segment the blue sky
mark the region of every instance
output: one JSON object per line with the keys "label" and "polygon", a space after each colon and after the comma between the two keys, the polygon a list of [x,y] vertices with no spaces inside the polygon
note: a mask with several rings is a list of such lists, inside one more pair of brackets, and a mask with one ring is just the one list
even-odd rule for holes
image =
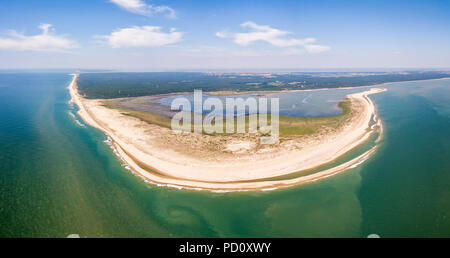
{"label": "blue sky", "polygon": [[223,1],[177,0],[102,0],[52,1],[16,0],[3,3],[0,7],[0,67],[5,69],[20,68],[98,68],[132,70],[220,69],[347,68],[450,68],[450,1],[293,1],[233,0]]}

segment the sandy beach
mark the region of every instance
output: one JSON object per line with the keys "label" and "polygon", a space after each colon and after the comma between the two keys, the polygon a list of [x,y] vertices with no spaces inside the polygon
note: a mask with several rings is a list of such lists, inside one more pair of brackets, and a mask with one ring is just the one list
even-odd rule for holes
{"label": "sandy beach", "polygon": [[353,149],[367,140],[375,130],[375,126],[370,124],[373,119],[380,129],[381,122],[376,114],[375,106],[368,96],[385,91],[385,89],[375,88],[359,93],[348,95],[348,99],[357,110],[350,120],[339,130],[310,137],[286,141],[279,145],[262,148],[244,137],[219,138],[195,133],[176,133],[169,129],[146,123],[136,118],[122,114],[120,111],[108,108],[102,105],[102,100],[92,100],[83,98],[77,91],[76,81],[79,75],[75,75],[69,87],[72,102],[79,107],[79,115],[88,124],[100,130],[110,137],[117,152],[134,173],[154,184],[206,190],[242,190],[275,189],[319,180],[342,172],[363,162],[375,151],[375,147],[356,158],[333,168],[309,175],[287,180],[270,180],[273,178],[309,170],[331,162]]}

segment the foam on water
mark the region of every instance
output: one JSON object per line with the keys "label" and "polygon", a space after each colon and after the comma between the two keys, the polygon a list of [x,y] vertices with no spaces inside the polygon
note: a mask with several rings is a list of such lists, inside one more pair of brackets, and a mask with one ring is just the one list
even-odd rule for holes
{"label": "foam on water", "polygon": [[74,120],[77,125],[81,127],[86,127],[86,125],[79,120],[77,118],[70,110],[68,113]]}

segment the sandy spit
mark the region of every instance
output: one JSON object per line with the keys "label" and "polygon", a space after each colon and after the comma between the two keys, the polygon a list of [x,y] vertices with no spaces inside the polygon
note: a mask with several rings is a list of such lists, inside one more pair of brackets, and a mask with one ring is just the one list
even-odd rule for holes
{"label": "sandy spit", "polygon": [[368,96],[374,94],[385,91],[385,89],[373,88],[364,92],[348,95],[349,100],[359,103],[362,108],[357,117],[342,130],[336,133],[322,137],[320,141],[298,150],[281,151],[276,155],[254,155],[250,158],[237,159],[232,162],[217,160],[204,160],[188,155],[189,149],[182,152],[152,144],[155,131],[168,129],[152,126],[138,119],[123,115],[118,111],[101,106],[101,101],[85,99],[78,94],[76,82],[78,77],[76,73],[69,87],[72,102],[79,107],[78,114],[86,123],[100,130],[110,137],[117,152],[134,173],[151,183],[159,185],[199,190],[218,191],[239,191],[277,189],[312,182],[329,177],[354,167],[363,162],[375,151],[375,147],[356,158],[333,168],[309,175],[287,180],[269,180],[265,181],[261,179],[278,177],[314,168],[333,161],[367,140],[374,130],[369,125],[372,117],[378,118],[377,122],[381,127],[381,122],[377,116],[375,106]]}

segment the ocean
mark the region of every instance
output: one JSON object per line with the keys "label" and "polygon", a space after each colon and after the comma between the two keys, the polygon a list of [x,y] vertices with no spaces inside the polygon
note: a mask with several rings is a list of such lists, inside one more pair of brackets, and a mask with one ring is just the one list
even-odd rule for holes
{"label": "ocean", "polygon": [[[318,182],[276,191],[256,192],[216,193],[171,189],[148,184],[132,174],[119,161],[108,144],[107,137],[97,130],[85,124],[76,114],[77,107],[69,104],[68,86],[72,77],[65,73],[1,73],[0,81],[0,237],[65,237],[72,233],[85,237],[366,237],[372,233],[384,237],[450,237],[450,80],[436,80],[385,84],[388,91],[372,96],[384,125],[384,137],[376,153],[363,163],[341,174]],[[329,101],[332,109],[342,93],[322,92],[299,93],[298,100],[304,104],[322,100]]]}

